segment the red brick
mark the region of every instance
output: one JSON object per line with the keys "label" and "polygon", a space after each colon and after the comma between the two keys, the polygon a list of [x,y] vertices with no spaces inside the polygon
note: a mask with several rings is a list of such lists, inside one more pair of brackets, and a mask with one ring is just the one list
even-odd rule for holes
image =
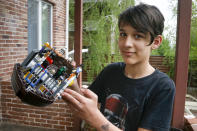
{"label": "red brick", "polygon": [[12,111],[20,112],[24,112],[27,111],[23,108],[18,108],[12,107]]}
{"label": "red brick", "polygon": [[46,119],[52,119],[52,116],[48,115],[41,115],[41,118]]}
{"label": "red brick", "polygon": [[3,106],[1,107],[2,111],[12,110],[11,109],[11,107]]}
{"label": "red brick", "polygon": [[23,108],[25,106],[21,104],[19,104],[7,103],[7,106],[19,108]]}
{"label": "red brick", "polygon": [[69,118],[68,116],[66,119],[66,121],[74,121],[74,118],[72,117]]}
{"label": "red brick", "polygon": [[7,118],[12,118],[12,120],[23,120],[25,118],[23,116],[17,115],[18,116],[10,114],[9,114]]}
{"label": "red brick", "polygon": [[0,52],[9,51],[9,49],[7,48],[0,48]]}
{"label": "red brick", "polygon": [[29,114],[29,117],[37,118],[41,118],[41,115],[37,114]]}
{"label": "red brick", "polygon": [[73,127],[66,127],[66,131],[73,131]]}
{"label": "red brick", "polygon": [[2,93],[7,94],[13,94],[13,90],[10,90],[10,88],[5,88],[7,89],[2,89]]}
{"label": "red brick", "polygon": [[23,112],[10,111],[8,111],[8,114],[11,114],[13,116],[21,116],[19,117],[24,116],[27,118],[28,114]]}
{"label": "red brick", "polygon": [[41,123],[41,126],[49,128],[52,128],[52,124],[47,124]]}
{"label": "red brick", "polygon": [[65,129],[65,126],[56,125],[52,126],[57,129]]}
{"label": "red brick", "polygon": [[12,84],[10,82],[6,81],[1,81],[0,84],[3,86],[7,85],[5,86],[10,86]]}
{"label": "red brick", "polygon": [[12,103],[20,103],[22,102],[18,99],[12,99]]}
{"label": "red brick", "polygon": [[41,126],[41,123],[29,123],[29,125],[34,126]]}
{"label": "red brick", "polygon": [[58,124],[58,121],[52,120],[47,120],[47,123],[50,124]]}
{"label": "red brick", "polygon": [[36,110],[35,113],[38,114],[42,114],[40,115],[45,114],[49,114],[45,111]]}
{"label": "red brick", "polygon": [[[40,119],[36,118],[35,121],[35,122],[46,123],[46,120],[42,119]],[[47,119],[47,121],[48,121],[48,120]]]}
{"label": "red brick", "polygon": [[52,120],[57,120],[66,121],[67,119],[65,117],[57,116],[52,118],[54,119]]}
{"label": "red brick", "polygon": [[7,41],[5,40],[0,40],[0,43],[5,43]]}
{"label": "red brick", "polygon": [[65,125],[71,127],[72,126],[72,122],[64,121],[60,121],[60,125]]}
{"label": "red brick", "polygon": [[28,125],[30,125],[31,122],[27,121],[23,121],[23,124]]}

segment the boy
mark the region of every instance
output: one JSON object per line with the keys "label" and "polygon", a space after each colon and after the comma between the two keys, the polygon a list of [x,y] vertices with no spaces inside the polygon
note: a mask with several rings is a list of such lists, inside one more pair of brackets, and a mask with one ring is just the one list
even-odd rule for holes
{"label": "boy", "polygon": [[[173,82],[167,75],[152,67],[149,62],[151,51],[158,48],[162,42],[162,34],[164,26],[164,18],[160,11],[154,6],[143,4],[128,8],[120,14],[118,23],[120,35],[118,43],[120,52],[123,58],[124,62],[116,63],[108,65],[99,75],[89,88],[90,89],[81,89],[81,94],[67,88],[62,94],[63,99],[69,102],[76,114],[81,118],[85,120],[99,131],[118,131],[122,130],[129,131],[169,131],[171,120],[174,96],[175,92],[175,87]],[[97,100],[101,105],[101,111],[97,107]]]}

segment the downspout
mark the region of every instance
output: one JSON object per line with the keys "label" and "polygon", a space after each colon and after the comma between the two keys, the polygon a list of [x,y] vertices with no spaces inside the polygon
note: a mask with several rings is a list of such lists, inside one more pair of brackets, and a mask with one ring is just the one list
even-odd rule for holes
{"label": "downspout", "polygon": [[65,27],[65,58],[68,59],[69,44],[69,0],[66,0],[66,8],[65,6],[66,10],[66,15],[65,18],[66,16]]}

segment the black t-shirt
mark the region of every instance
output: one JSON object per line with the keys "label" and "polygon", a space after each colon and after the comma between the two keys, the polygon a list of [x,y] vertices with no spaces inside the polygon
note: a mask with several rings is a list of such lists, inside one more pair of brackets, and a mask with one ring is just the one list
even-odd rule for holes
{"label": "black t-shirt", "polygon": [[132,79],[125,76],[124,73],[125,63],[114,63],[109,65],[100,73],[96,79],[89,88],[98,95],[98,100],[101,104],[101,111],[105,116],[111,122],[118,127],[126,131],[137,131],[138,128],[142,128],[149,129],[155,131],[169,131],[171,120],[173,104],[175,92],[175,86],[173,81],[165,74],[156,69],[151,75],[142,78],[136,79]]}

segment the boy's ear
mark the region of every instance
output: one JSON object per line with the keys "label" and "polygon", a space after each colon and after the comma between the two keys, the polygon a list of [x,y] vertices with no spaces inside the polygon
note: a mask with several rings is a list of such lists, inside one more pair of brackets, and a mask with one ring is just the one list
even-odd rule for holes
{"label": "boy's ear", "polygon": [[155,37],[153,43],[151,45],[151,49],[153,50],[159,48],[160,44],[161,46],[162,40],[163,39],[161,35],[157,35],[159,36]]}

